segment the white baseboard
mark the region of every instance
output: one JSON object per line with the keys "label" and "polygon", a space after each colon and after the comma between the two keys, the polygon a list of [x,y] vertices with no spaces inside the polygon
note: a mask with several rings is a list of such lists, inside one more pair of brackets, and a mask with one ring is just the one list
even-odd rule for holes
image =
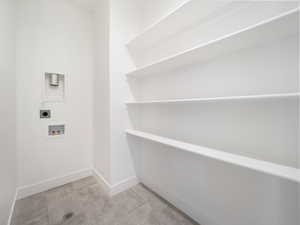
{"label": "white baseboard", "polygon": [[131,177],[127,179],[116,184],[111,187],[110,194],[112,196],[124,191],[130,188],[139,183],[138,179],[136,178],[138,177]]}
{"label": "white baseboard", "polygon": [[95,169],[93,171],[95,177],[99,183],[104,189],[107,193],[108,194],[110,194],[111,186],[109,182],[103,177],[105,176],[101,176],[103,175]]}
{"label": "white baseboard", "polygon": [[124,191],[125,191],[130,188],[139,183],[138,179],[135,177],[131,177],[114,185],[111,185],[98,171],[94,169],[94,174],[97,179],[99,182],[104,188],[110,196],[112,196]]}
{"label": "white baseboard", "polygon": [[17,190],[17,199],[21,199],[35,194],[40,193],[65,184],[93,175],[93,170],[91,169],[85,169],[83,170],[77,171],[64,176],[51,179],[45,180],[41,182],[31,185],[20,187]]}
{"label": "white baseboard", "polygon": [[8,220],[7,225],[10,225],[11,224],[14,211],[15,206],[17,199],[17,192],[18,194],[17,189],[15,192],[13,201],[11,207],[9,216]]}
{"label": "white baseboard", "polygon": [[112,185],[95,169],[84,169],[86,170],[77,171],[69,174],[65,176],[46,180],[35,184],[21,187],[17,188],[17,192],[16,199],[20,199],[49,190],[56,187],[84,178],[89,176],[94,175],[98,181],[104,188],[110,196],[117,194],[126,190],[139,183],[138,179],[135,177],[131,177],[127,179],[116,184]]}

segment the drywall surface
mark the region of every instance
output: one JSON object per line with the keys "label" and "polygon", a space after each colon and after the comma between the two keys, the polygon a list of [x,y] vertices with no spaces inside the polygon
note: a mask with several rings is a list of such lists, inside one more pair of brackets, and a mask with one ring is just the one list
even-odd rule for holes
{"label": "drywall surface", "polygon": [[131,127],[131,123],[128,114],[124,101],[132,99],[132,98],[127,80],[125,74],[135,68],[132,62],[125,45],[138,31],[138,23],[139,21],[137,15],[139,12],[137,5],[134,0],[127,1],[119,0],[112,0],[110,10],[110,63],[110,91],[111,103],[110,107],[111,117],[110,119],[111,123],[111,164],[111,182],[113,185],[129,178],[135,176],[134,165],[133,167],[132,156],[124,132],[126,128]]}
{"label": "drywall surface", "polygon": [[[19,187],[36,184],[45,180],[59,178],[71,173],[92,167],[93,129],[93,59],[94,51],[93,46],[94,42],[93,35],[93,21],[90,13],[81,9],[67,0],[55,0],[51,1],[45,0],[18,0],[17,23],[17,113],[18,149],[19,179],[18,183]],[[66,78],[65,103],[42,103],[42,97],[45,72],[56,72],[65,74]],[[66,124],[65,136],[59,137],[48,137],[47,128],[48,124]],[[52,118],[48,120],[40,120],[39,115],[40,108],[52,110]]]}
{"label": "drywall surface", "polygon": [[109,12],[110,12],[108,0],[100,0],[96,8],[95,14],[95,66],[94,89],[94,152],[93,156],[95,169],[105,178],[107,182],[110,182],[110,168],[111,164],[110,149],[110,100],[109,61]]}
{"label": "drywall surface", "polygon": [[16,189],[16,122],[15,124],[16,116],[16,102],[15,68],[15,17],[14,2],[10,0],[1,0],[0,3],[0,50],[0,99],[1,103],[0,110],[0,124],[1,122],[0,131],[1,142],[0,149],[0,176],[1,180],[0,195],[0,225],[6,225],[8,220]]}
{"label": "drywall surface", "polygon": [[[298,120],[298,130],[299,128],[298,137],[298,166],[300,169],[300,119]],[[298,210],[300,210],[300,184],[298,184]],[[298,73],[298,92],[300,92],[300,73]],[[300,105],[299,103],[298,108],[299,108],[298,115],[298,119],[299,117],[300,118]],[[300,222],[300,213],[298,213],[298,222]],[[298,52],[300,52],[300,45],[298,45]],[[299,66],[300,64],[300,58],[299,56],[298,60]],[[299,31],[300,29],[300,21],[298,25]],[[299,42],[300,42],[300,37],[298,38]]]}

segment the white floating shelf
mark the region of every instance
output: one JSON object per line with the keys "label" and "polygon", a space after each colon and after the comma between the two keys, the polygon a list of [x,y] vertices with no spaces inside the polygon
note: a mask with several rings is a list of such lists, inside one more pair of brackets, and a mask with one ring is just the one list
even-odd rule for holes
{"label": "white floating shelf", "polygon": [[231,52],[257,45],[261,43],[274,41],[275,40],[279,40],[298,33],[298,29],[299,9],[294,9],[280,15],[240,30],[203,44],[175,55],[163,59],[151,64],[138,69],[127,74],[129,76],[139,77],[154,74],[161,73],[174,70],[183,66],[189,65],[191,64],[204,62],[221,55],[225,55]]}
{"label": "white floating shelf", "polygon": [[[135,48],[142,49],[148,46],[148,47],[152,45],[158,41],[175,34],[186,27],[192,24],[201,22],[202,19],[206,19],[210,16],[215,16],[220,9],[225,8],[227,9],[233,3],[224,1],[225,2],[216,1],[206,2],[195,0],[185,0],[181,4],[164,16],[154,23],[149,26],[145,29],[139,34],[130,41],[128,42],[127,47],[130,49]],[[231,8],[233,10],[237,8],[237,6]],[[238,3],[233,4],[238,6]],[[219,14],[223,15],[219,11],[218,15]]]}
{"label": "white floating shelf", "polygon": [[187,5],[193,1],[194,0],[187,0],[175,8],[167,14],[159,19],[159,20],[145,28],[141,33],[136,36],[131,40],[129,41],[127,45],[128,47],[137,45],[136,44],[136,42],[140,42],[140,38],[141,39],[145,36],[147,36],[147,34],[155,29],[157,29],[158,26],[162,26],[164,22],[165,21],[169,18],[173,16],[175,14],[179,12]]}
{"label": "white floating shelf", "polygon": [[221,101],[242,100],[256,100],[271,99],[290,98],[299,97],[300,93],[285,93],[281,94],[274,94],[258,95],[238,96],[223,97],[205,98],[201,98],[183,99],[165,100],[145,101],[141,101],[137,102],[133,101],[126,102],[127,105],[133,105],[154,104],[165,104],[186,103],[197,103],[208,102]]}
{"label": "white floating shelf", "polygon": [[200,146],[159,136],[144,132],[129,129],[125,131],[129,135],[139,137],[148,140],[156,142],[161,144],[179,149],[195,154],[221,161],[253,170],[267,174],[279,177],[290,180],[295,182],[300,183],[300,169],[293,168],[265,161],[237,155]]}

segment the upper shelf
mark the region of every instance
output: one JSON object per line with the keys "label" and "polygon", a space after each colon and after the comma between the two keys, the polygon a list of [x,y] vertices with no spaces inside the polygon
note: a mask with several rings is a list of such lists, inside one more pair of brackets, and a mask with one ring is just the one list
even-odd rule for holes
{"label": "upper shelf", "polygon": [[277,164],[265,161],[242,156],[212,149],[184,142],[155,135],[148,133],[135,130],[126,130],[126,133],[130,135],[142,138],[156,142],[165,145],[206,157],[221,161],[235,165],[250,169],[261,172],[267,174],[279,177],[300,183],[300,169],[298,169],[291,167],[284,166]]}
{"label": "upper shelf", "polygon": [[190,103],[212,102],[216,101],[220,101],[241,100],[250,100],[271,99],[284,98],[299,97],[300,93],[284,93],[282,94],[272,94],[258,95],[238,96],[220,97],[206,98],[202,98],[182,99],[162,100],[144,101],[129,101],[125,103],[128,105],[134,105],[153,104],[161,104]]}
{"label": "upper shelf", "polygon": [[204,62],[221,55],[224,55],[235,51],[253,46],[265,42],[270,42],[275,40],[279,40],[298,33],[298,29],[299,9],[294,9],[280,15],[240,30],[200,45],[175,55],[163,59],[156,62],[133,71],[127,74],[129,77],[140,77],[152,74],[160,73],[173,70],[191,64]]}
{"label": "upper shelf", "polygon": [[[129,41],[127,45],[128,49],[137,48],[141,49],[151,45],[159,40],[163,39],[178,32],[179,30],[183,29],[193,23],[198,22],[205,19],[210,16],[214,16],[218,11],[223,8],[228,7],[234,3],[223,2],[217,1],[209,1],[205,2],[196,0],[186,0],[174,9],[154,23],[149,26],[145,29],[139,34],[130,41]],[[237,2],[235,5],[239,5]]]}

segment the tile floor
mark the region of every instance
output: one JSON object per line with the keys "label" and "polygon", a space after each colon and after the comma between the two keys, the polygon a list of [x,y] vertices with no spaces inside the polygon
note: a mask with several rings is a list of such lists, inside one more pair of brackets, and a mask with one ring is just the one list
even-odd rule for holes
{"label": "tile floor", "polygon": [[23,199],[17,200],[11,225],[198,225],[181,212],[140,184],[126,191],[111,197],[107,196],[94,177],[89,177],[78,181]]}

